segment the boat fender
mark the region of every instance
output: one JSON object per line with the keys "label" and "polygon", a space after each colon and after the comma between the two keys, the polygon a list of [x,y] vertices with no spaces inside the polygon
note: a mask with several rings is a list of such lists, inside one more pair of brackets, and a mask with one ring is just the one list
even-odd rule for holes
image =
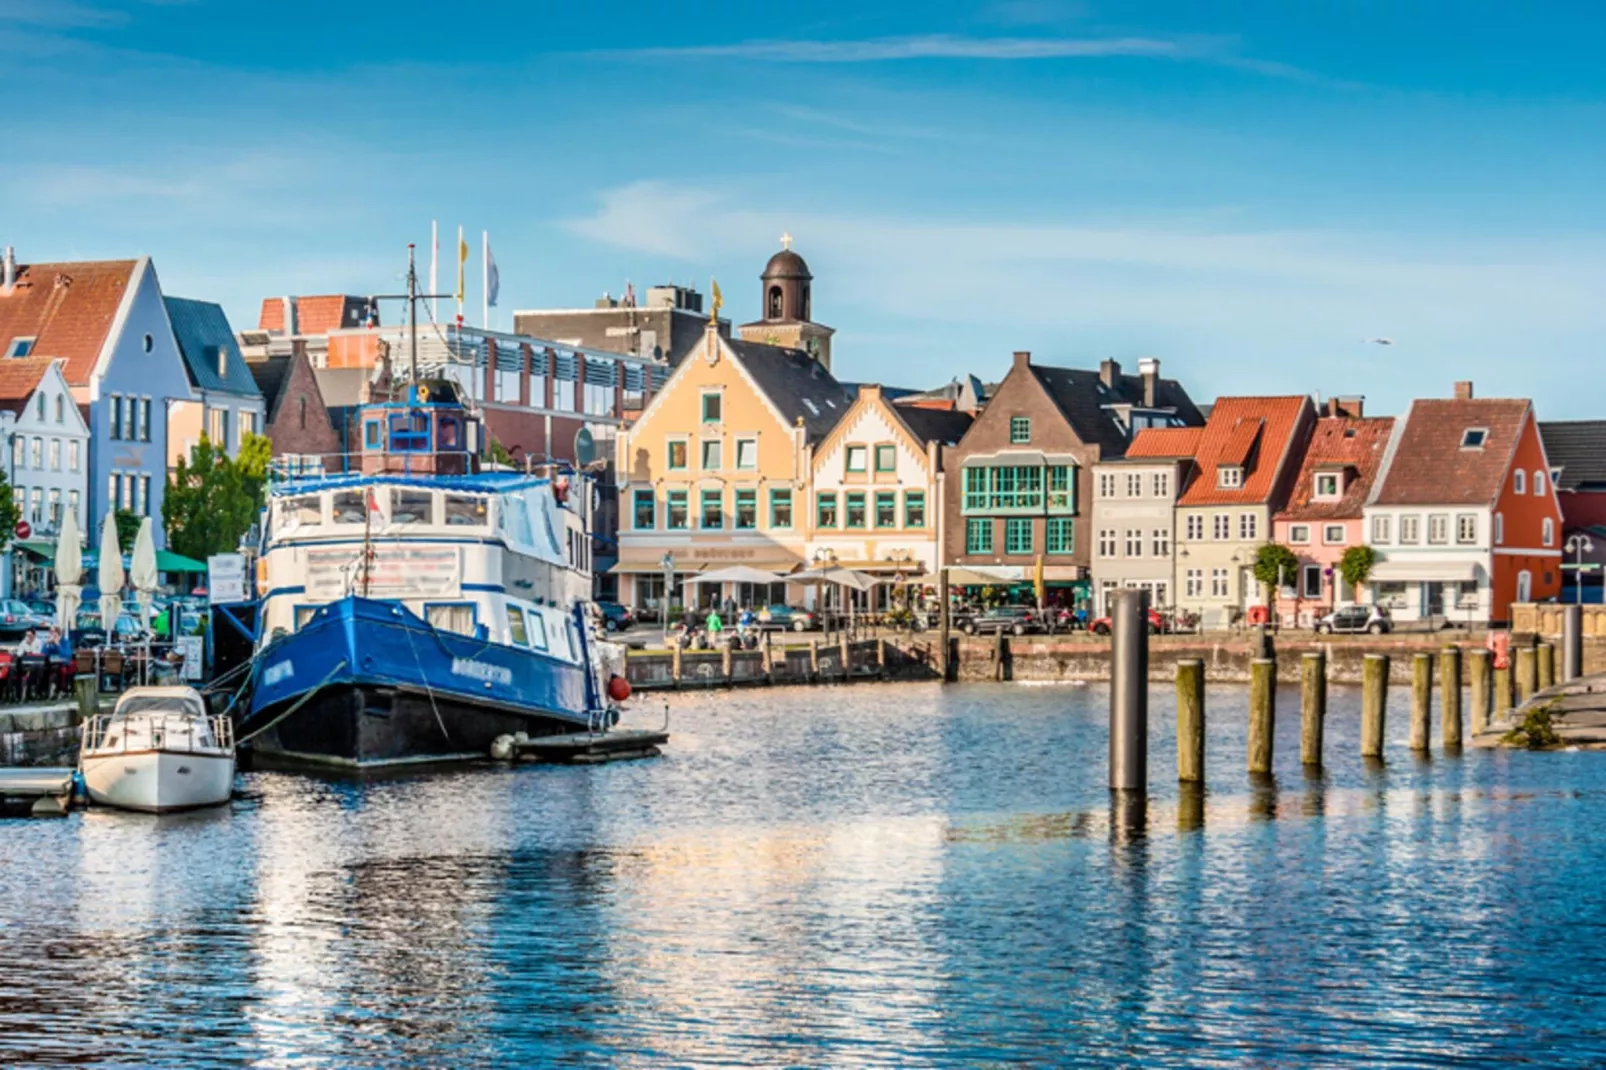
{"label": "boat fender", "polygon": [[628,680],[617,674],[611,674],[607,684],[607,693],[609,698],[616,703],[623,703],[631,697],[632,688]]}
{"label": "boat fender", "polygon": [[524,731],[519,731],[514,733],[512,738],[517,743],[527,743],[530,737],[528,733]]}
{"label": "boat fender", "polygon": [[490,749],[490,754],[493,759],[500,761],[506,761],[512,759],[514,752],[514,736],[505,734],[496,737],[492,742]]}

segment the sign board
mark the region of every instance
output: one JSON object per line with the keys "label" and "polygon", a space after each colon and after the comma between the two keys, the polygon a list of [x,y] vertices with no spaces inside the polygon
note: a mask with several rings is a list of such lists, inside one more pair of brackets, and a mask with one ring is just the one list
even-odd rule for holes
{"label": "sign board", "polygon": [[213,605],[237,603],[247,601],[245,556],[235,553],[208,556],[208,591],[209,603]]}
{"label": "sign board", "polygon": [[26,519],[18,521],[15,527],[14,532],[17,538],[22,539],[28,539],[32,533],[32,529],[30,524]]}
{"label": "sign board", "polygon": [[174,649],[183,655],[183,661],[180,671],[183,679],[190,681],[200,681],[204,674],[204,636],[191,635],[181,636],[174,640]]}
{"label": "sign board", "polygon": [[461,587],[460,552],[456,547],[391,545],[372,547],[365,578],[362,547],[342,546],[338,548],[306,550],[305,590],[307,602],[329,602],[353,594],[379,599],[438,599],[459,597]]}

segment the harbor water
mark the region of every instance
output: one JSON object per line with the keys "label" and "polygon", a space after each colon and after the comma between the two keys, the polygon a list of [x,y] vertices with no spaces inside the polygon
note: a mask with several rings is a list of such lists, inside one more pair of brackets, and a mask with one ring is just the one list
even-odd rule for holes
{"label": "harbor water", "polygon": [[[1148,807],[1113,817],[1105,784],[1108,692],[1100,686],[916,685],[758,689],[670,696],[673,738],[662,759],[600,767],[491,766],[362,782],[263,772],[240,777],[241,797],[223,810],[160,818],[104,811],[0,823],[0,1065],[437,1066],[543,1065],[917,1066],[1592,1066],[1606,1061],[1606,753],[1474,753],[1416,759],[1406,748],[1408,695],[1392,695],[1385,766],[1359,760],[1359,692],[1331,694],[1325,777],[1300,771],[1298,692],[1280,694],[1274,781],[1244,775],[1246,689],[1214,687],[1208,697],[1208,794],[1201,811],[1177,796],[1169,688],[1153,691]],[[632,714],[642,726],[656,721],[657,697]]]}

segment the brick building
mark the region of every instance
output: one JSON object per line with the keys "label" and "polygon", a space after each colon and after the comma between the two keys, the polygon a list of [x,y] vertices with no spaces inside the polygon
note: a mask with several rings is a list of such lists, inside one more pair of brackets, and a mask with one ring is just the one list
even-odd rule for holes
{"label": "brick building", "polygon": [[331,423],[330,416],[313,370],[304,349],[296,347],[290,353],[259,357],[246,363],[261,392],[266,412],[264,432],[271,440],[276,461],[295,471],[339,471],[343,469],[342,446]]}

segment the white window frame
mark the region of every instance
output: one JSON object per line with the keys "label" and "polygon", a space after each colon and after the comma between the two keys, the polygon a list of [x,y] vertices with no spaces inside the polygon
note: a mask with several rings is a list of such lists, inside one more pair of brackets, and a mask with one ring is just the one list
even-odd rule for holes
{"label": "white window frame", "polygon": [[1328,524],[1323,527],[1322,541],[1324,545],[1344,545],[1347,540],[1345,526],[1341,524]]}
{"label": "white window frame", "polygon": [[1289,528],[1288,542],[1292,545],[1308,545],[1311,541],[1311,527],[1307,524],[1292,524]]}
{"label": "white window frame", "polygon": [[1244,472],[1242,466],[1230,465],[1220,465],[1218,469],[1218,489],[1237,489],[1242,487]]}
{"label": "white window frame", "polygon": [[1429,545],[1449,545],[1450,519],[1449,514],[1434,513],[1428,515],[1427,534],[1427,541]]}
{"label": "white window frame", "polygon": [[1227,513],[1214,513],[1212,519],[1212,541],[1228,541],[1231,537],[1231,515]]}
{"label": "white window frame", "polygon": [[1203,597],[1204,587],[1204,574],[1202,569],[1193,568],[1185,570],[1185,578],[1186,596],[1190,598],[1198,598]]}
{"label": "white window frame", "polygon": [[1229,571],[1225,568],[1212,568],[1210,578],[1210,589],[1212,598],[1230,598]]}
{"label": "white window frame", "polygon": [[1541,539],[1543,547],[1550,547],[1554,544],[1555,538],[1555,528],[1554,519],[1550,517],[1543,517],[1541,527]]}
{"label": "white window frame", "polygon": [[1124,556],[1128,558],[1141,558],[1143,554],[1143,533],[1141,529],[1125,529]]}
{"label": "white window frame", "polygon": [[1533,489],[1534,496],[1542,496],[1546,494],[1545,474],[1543,470],[1536,469],[1533,473],[1532,483]]}
{"label": "white window frame", "polygon": [[1127,473],[1126,484],[1126,496],[1129,498],[1139,498],[1143,497],[1142,490],[1143,478],[1141,473],[1133,472]]}
{"label": "white window frame", "polygon": [[1392,543],[1391,519],[1390,515],[1375,515],[1371,522],[1371,543],[1378,545],[1386,545]]}
{"label": "white window frame", "polygon": [[1420,543],[1421,537],[1421,523],[1419,514],[1401,514],[1399,520],[1398,541],[1400,545],[1416,545]]}
{"label": "white window frame", "polygon": [[[1339,499],[1342,495],[1343,487],[1342,474],[1335,472],[1318,472],[1313,475],[1313,497],[1317,500],[1331,501]],[[1324,481],[1331,481],[1331,489],[1324,489]]]}
{"label": "white window frame", "polygon": [[1153,493],[1156,498],[1164,499],[1170,497],[1170,472],[1153,472],[1152,479]]}
{"label": "white window frame", "polygon": [[1456,516],[1456,542],[1460,545],[1476,544],[1477,539],[1477,514],[1463,513]]}
{"label": "white window frame", "polygon": [[1195,513],[1187,516],[1185,524],[1186,538],[1190,541],[1202,541],[1204,537],[1205,526],[1204,521],[1204,515]]}
{"label": "white window frame", "polygon": [[1258,515],[1253,512],[1243,512],[1238,515],[1239,523],[1239,540],[1252,541],[1258,539]]}
{"label": "white window frame", "polygon": [[1518,468],[1513,471],[1513,493],[1517,495],[1522,495],[1526,494],[1526,471],[1522,469]]}
{"label": "white window frame", "polygon": [[1157,558],[1164,558],[1170,555],[1170,530],[1165,528],[1152,530],[1151,537],[1152,555]]}

